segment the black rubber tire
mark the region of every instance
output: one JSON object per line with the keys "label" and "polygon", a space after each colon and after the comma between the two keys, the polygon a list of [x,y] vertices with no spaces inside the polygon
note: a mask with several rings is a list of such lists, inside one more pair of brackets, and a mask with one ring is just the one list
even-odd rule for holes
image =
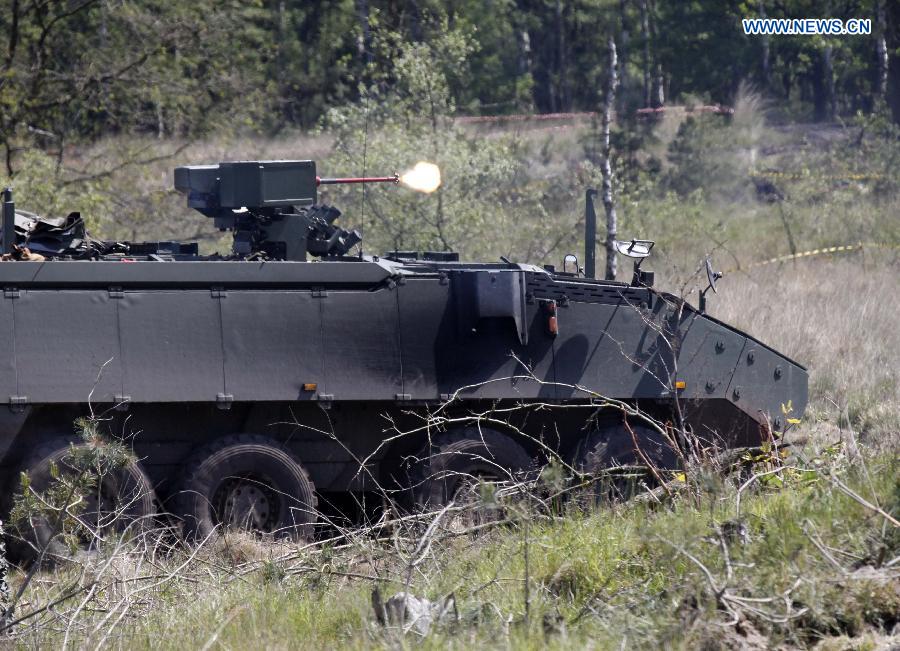
{"label": "black rubber tire", "polygon": [[[101,490],[114,501],[113,508],[122,512],[114,524],[113,531],[121,533],[127,531],[137,534],[152,527],[157,513],[155,492],[149,478],[137,462],[133,461],[103,476]],[[60,437],[40,447],[23,465],[21,470],[29,475],[31,487],[38,493],[46,491],[55,481],[51,473],[51,464],[55,464],[61,473],[66,471],[66,459],[73,445],[77,448],[87,448],[90,444],[73,437]],[[18,539],[13,547],[16,558],[21,562],[35,560],[41,550],[46,550],[45,556],[65,556],[66,550],[52,540],[54,533],[51,522],[45,517],[32,517],[29,522],[18,526],[15,532]]]}
{"label": "black rubber tire", "polygon": [[[658,470],[670,470],[678,467],[678,456],[668,441],[656,430],[638,423],[629,424],[634,436],[623,423],[610,420],[591,433],[580,442],[572,455],[573,468],[589,475],[597,475],[606,470],[620,466],[646,466],[648,460]],[[633,492],[633,487],[626,488],[622,482],[613,481],[610,485],[594,492],[597,499],[612,494],[627,497]],[[648,470],[646,481],[649,485],[654,483],[653,473]],[[640,446],[639,452],[635,445],[635,438]]]}
{"label": "black rubber tire", "polygon": [[226,479],[250,477],[268,489],[278,498],[271,532],[275,537],[305,540],[311,538],[317,517],[315,487],[302,465],[288,449],[276,441],[259,435],[244,434],[225,437],[197,451],[185,465],[185,471],[175,502],[175,515],[182,519],[184,537],[189,540],[202,540],[213,534],[222,524],[214,502],[217,493]]}
{"label": "black rubber tire", "polygon": [[413,501],[416,506],[430,508],[440,507],[451,501],[467,477],[490,476],[505,480],[518,473],[528,470],[532,465],[532,460],[521,445],[508,436],[491,430],[475,428],[466,428],[437,436],[432,441],[432,445],[421,452],[409,473]]}

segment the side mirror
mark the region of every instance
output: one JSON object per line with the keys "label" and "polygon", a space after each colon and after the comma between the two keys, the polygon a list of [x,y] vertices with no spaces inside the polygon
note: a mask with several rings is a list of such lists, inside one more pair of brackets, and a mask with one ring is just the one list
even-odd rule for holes
{"label": "side mirror", "polygon": [[[576,275],[580,272],[577,256],[573,254],[568,254],[564,256],[563,265],[563,273],[572,273]],[[573,269],[573,271],[569,271],[570,265]]]}
{"label": "side mirror", "polygon": [[617,252],[628,257],[636,259],[642,259],[648,257],[655,243],[654,241],[634,239],[629,241],[615,240],[614,245]]}
{"label": "side mirror", "polygon": [[701,313],[706,313],[706,294],[711,288],[715,294],[717,292],[716,284],[718,280],[723,277],[723,273],[719,271],[714,271],[710,257],[707,257],[704,264],[708,281],[708,286],[700,292],[699,309]]}
{"label": "side mirror", "polygon": [[705,261],[705,267],[709,286],[708,288],[713,290],[714,293],[717,293],[716,282],[723,277],[723,272],[714,271],[712,265],[711,260],[708,256]]}
{"label": "side mirror", "polygon": [[651,271],[643,271],[641,268],[642,261],[649,256],[656,242],[650,240],[632,239],[630,241],[620,240],[614,241],[614,248],[620,254],[633,259],[633,271],[632,286],[652,287],[654,283],[654,273]]}

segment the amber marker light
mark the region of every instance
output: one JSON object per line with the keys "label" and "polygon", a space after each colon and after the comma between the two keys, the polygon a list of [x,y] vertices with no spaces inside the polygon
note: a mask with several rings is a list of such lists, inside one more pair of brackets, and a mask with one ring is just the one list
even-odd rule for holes
{"label": "amber marker light", "polygon": [[553,336],[557,336],[559,332],[557,313],[557,305],[555,301],[549,301],[544,303],[544,308],[548,314],[547,329],[549,334]]}
{"label": "amber marker light", "polygon": [[678,390],[682,390],[686,388],[686,382],[684,381],[676,381],[675,384],[675,389]]}
{"label": "amber marker light", "polygon": [[309,392],[316,391],[317,389],[317,384],[315,383],[304,383],[303,386],[303,390]]}
{"label": "amber marker light", "polygon": [[554,336],[558,335],[559,330],[558,327],[558,321],[556,315],[551,315],[548,320],[548,330],[550,334]]}

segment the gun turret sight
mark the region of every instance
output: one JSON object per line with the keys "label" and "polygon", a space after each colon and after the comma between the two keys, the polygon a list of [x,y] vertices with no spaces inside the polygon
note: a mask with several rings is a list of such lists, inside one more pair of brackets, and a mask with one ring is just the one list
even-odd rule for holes
{"label": "gun turret sight", "polygon": [[373,183],[401,183],[400,175],[373,177],[324,178],[316,175],[316,162],[308,160],[222,162],[216,165],[184,166],[175,169],[175,189],[187,196],[188,206],[214,219],[217,229],[234,231],[234,253],[239,256],[262,255],[267,258],[297,261],[305,261],[307,253],[323,257],[344,255],[361,240],[360,233],[336,227],[332,222],[341,214],[336,209],[317,205],[317,187],[323,185]]}

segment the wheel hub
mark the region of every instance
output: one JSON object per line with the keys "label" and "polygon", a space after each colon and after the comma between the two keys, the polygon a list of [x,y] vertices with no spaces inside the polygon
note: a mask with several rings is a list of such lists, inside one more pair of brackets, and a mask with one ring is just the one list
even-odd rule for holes
{"label": "wheel hub", "polygon": [[265,532],[271,532],[277,515],[277,501],[271,489],[250,478],[228,480],[219,491],[221,507],[219,511],[221,523],[230,528],[245,530]]}

